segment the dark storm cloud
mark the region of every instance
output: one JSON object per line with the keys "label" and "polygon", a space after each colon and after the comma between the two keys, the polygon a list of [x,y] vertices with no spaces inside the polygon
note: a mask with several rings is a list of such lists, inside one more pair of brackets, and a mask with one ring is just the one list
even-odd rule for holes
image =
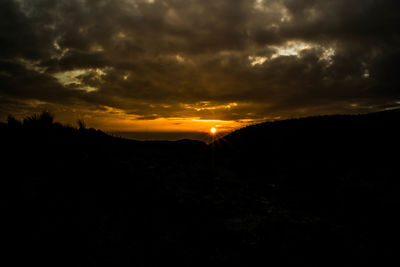
{"label": "dark storm cloud", "polygon": [[358,112],[396,106],[400,98],[399,82],[400,38],[399,2],[386,0],[254,0],[100,0],[1,0],[0,5],[0,96],[3,114],[18,108],[17,102],[40,101],[53,105],[74,106],[78,104],[96,110],[105,106],[118,109],[143,119],[162,117],[198,117],[210,119],[256,119],[280,116],[285,117],[323,113]]}

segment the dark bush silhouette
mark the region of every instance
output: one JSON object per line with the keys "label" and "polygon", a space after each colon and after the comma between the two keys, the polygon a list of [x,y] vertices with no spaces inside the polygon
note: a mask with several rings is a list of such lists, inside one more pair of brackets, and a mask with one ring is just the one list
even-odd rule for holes
{"label": "dark bush silhouette", "polygon": [[44,111],[40,114],[34,114],[30,116],[25,117],[23,121],[23,125],[26,127],[35,127],[44,128],[49,127],[53,124],[54,116],[48,111]]}

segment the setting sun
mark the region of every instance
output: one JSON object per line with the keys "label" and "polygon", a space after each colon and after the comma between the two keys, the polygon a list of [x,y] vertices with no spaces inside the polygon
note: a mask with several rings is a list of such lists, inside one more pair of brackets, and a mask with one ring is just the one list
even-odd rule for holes
{"label": "setting sun", "polygon": [[216,132],[216,128],[211,128],[210,130],[211,134],[215,134]]}

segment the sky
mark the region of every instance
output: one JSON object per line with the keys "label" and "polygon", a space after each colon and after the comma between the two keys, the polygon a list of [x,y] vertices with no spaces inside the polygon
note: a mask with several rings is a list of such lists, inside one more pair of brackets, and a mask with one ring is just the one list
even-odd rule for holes
{"label": "sky", "polygon": [[205,132],[214,126],[220,131],[229,131],[254,123],[265,121],[314,115],[366,113],[400,106],[400,15],[400,1],[396,0],[0,0],[0,119],[4,122],[10,113],[18,118],[48,109],[55,115],[56,121],[73,124],[82,118],[88,126],[113,132]]}

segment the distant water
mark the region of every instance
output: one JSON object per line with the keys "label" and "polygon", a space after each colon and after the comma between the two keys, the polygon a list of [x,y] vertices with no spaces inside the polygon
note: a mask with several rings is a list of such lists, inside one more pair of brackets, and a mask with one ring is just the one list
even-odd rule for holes
{"label": "distant water", "polygon": [[184,139],[201,140],[199,141],[209,142],[212,138],[209,133],[199,132],[110,132],[108,134],[129,139],[145,141],[146,140],[163,140],[174,141]]}

